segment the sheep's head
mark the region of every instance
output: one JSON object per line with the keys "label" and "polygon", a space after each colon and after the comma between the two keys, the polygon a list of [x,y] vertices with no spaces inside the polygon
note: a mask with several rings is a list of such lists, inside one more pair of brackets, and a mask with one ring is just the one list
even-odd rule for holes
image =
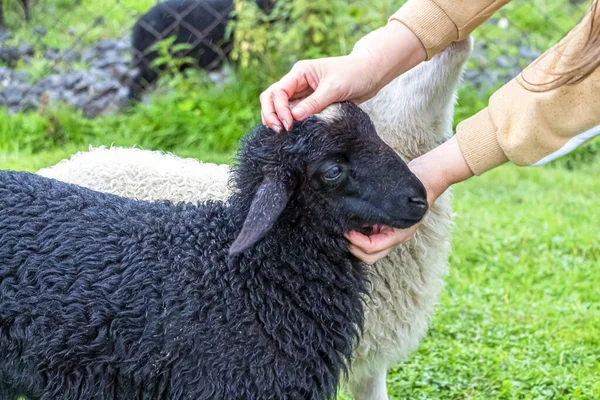
{"label": "sheep's head", "polygon": [[400,228],[407,228],[419,222],[427,210],[426,191],[421,183],[396,153],[379,138],[367,114],[351,103],[340,103],[329,107],[323,113],[311,117],[301,123],[296,123],[290,132],[280,134],[261,126],[247,137],[239,155],[239,163],[232,174],[239,196],[246,199],[245,203],[251,203],[241,232],[230,250],[230,254],[240,253],[257,242],[285,215],[286,223],[302,218],[321,221],[335,221],[335,225],[346,231],[380,224]]}

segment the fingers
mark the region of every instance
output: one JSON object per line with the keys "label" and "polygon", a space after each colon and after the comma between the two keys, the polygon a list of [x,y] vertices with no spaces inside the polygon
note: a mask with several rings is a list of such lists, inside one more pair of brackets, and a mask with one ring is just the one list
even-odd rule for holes
{"label": "fingers", "polygon": [[[297,92],[290,98],[290,102],[296,100],[294,106],[293,104],[294,108],[299,102],[299,100],[301,100],[307,97],[313,93],[314,92],[311,87],[302,91]],[[290,105],[292,105],[291,102]]]}
{"label": "fingers", "polygon": [[294,68],[278,82],[272,85],[260,95],[261,109],[261,116],[264,124],[279,132],[283,127],[287,130],[291,129],[294,119],[290,110],[289,101],[293,99],[301,98],[312,93],[312,88],[309,86],[306,78],[298,68]]}
{"label": "fingers", "polygon": [[289,105],[290,99],[297,98],[299,93],[308,94],[308,91],[312,92],[312,88],[309,84],[308,74],[312,73],[306,62],[301,61],[295,64],[291,71],[263,92],[260,97],[261,107],[261,114],[264,124],[272,128],[277,131],[284,127],[287,130],[291,129],[294,120]]}
{"label": "fingers", "polygon": [[278,132],[281,132],[283,128],[283,125],[276,114],[272,97],[272,85],[259,96],[261,107],[261,116],[262,124]]}
{"label": "fingers", "polygon": [[282,124],[284,128],[288,131],[292,128],[293,120],[292,113],[289,106],[289,102],[290,96],[283,90],[276,87],[272,94],[272,100],[276,114],[278,119]]}
{"label": "fingers", "polygon": [[301,121],[312,115],[321,112],[326,107],[336,101],[338,94],[326,87],[328,85],[321,84],[317,88],[311,95],[305,98],[292,109],[292,114],[295,119]]}
{"label": "fingers", "polygon": [[[326,107],[339,99],[341,95],[341,86],[333,84],[327,78],[327,74],[323,75],[322,69],[324,61],[301,61],[296,64],[289,73],[262,93],[260,97],[261,107],[261,116],[264,124],[276,130],[284,128],[290,130],[294,120],[302,121],[311,115],[321,112]],[[290,111],[290,103],[291,99],[303,99]],[[325,71],[339,70],[329,66]],[[324,65],[329,65],[326,61]]]}
{"label": "fingers", "polygon": [[346,238],[350,241],[350,252],[367,264],[372,264],[388,255],[394,247],[409,240],[414,234],[420,224],[418,224],[407,229],[395,229],[388,227],[384,227],[377,233],[367,236],[355,231],[346,234]]}

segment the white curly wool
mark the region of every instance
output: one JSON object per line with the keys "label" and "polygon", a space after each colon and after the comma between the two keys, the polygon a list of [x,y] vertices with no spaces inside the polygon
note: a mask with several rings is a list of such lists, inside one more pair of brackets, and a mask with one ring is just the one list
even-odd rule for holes
{"label": "white curly wool", "polygon": [[[446,191],[431,208],[413,239],[400,246],[371,268],[371,296],[367,301],[368,310],[365,316],[365,330],[355,353],[349,383],[349,389],[356,400],[383,400],[388,398],[385,382],[387,369],[416,349],[427,330],[429,321],[444,285],[444,278],[447,273],[451,230],[453,223],[452,200],[451,191]],[[453,44],[440,54],[391,82],[375,97],[361,106],[371,116],[379,136],[404,159],[408,161],[436,147],[451,136],[457,85],[461,78],[463,69],[472,48],[471,38]]]}
{"label": "white curly wool", "polygon": [[102,147],[94,148],[90,146],[89,151],[76,153],[69,159],[63,160],[54,166],[38,171],[39,175],[90,188],[98,191],[116,194],[126,197],[142,200],[166,199],[176,201],[194,202],[211,199],[225,200],[229,197],[228,178],[229,166],[203,162],[190,158],[184,159],[168,153],[144,150],[137,148]]}
{"label": "white curly wool", "polygon": [[[444,285],[444,277],[447,273],[452,221],[451,195],[449,191],[438,199],[427,215],[415,237],[409,242],[397,248],[385,259],[371,267],[371,295],[367,300],[364,332],[354,357],[348,388],[356,400],[383,400],[388,398],[385,381],[388,367],[392,366],[416,348],[426,332],[430,317]],[[450,46],[445,51],[393,81],[374,98],[361,106],[370,115],[381,137],[405,159],[409,160],[439,145],[451,135],[456,89],[465,63],[471,51],[472,43],[468,40]],[[223,199],[227,197],[227,167],[180,159],[175,156],[136,149],[98,148],[75,156],[39,173],[43,175],[98,190],[140,199],[168,199],[174,201],[194,201],[210,198]]]}

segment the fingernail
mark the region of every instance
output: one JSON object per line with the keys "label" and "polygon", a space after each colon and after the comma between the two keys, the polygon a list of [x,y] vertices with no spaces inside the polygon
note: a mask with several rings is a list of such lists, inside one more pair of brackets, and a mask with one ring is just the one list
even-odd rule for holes
{"label": "fingernail", "polygon": [[289,131],[289,128],[288,127],[290,126],[287,120],[282,120],[283,126],[286,131]]}
{"label": "fingernail", "polygon": [[293,114],[296,119],[301,119],[305,117],[306,113],[306,111],[301,107],[294,107],[292,111]]}
{"label": "fingernail", "polygon": [[279,125],[276,124],[272,126],[272,128],[275,132],[280,133],[281,133],[282,129],[283,128]]}

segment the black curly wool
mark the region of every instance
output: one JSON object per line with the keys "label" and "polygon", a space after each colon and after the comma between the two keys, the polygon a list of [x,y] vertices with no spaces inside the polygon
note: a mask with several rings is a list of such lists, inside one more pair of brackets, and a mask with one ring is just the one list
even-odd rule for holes
{"label": "black curly wool", "polygon": [[[43,400],[70,399],[333,399],[342,373],[346,368],[362,322],[365,281],[362,265],[349,255],[343,234],[353,224],[335,199],[335,190],[324,193],[311,189],[305,169],[329,153],[370,153],[382,147],[367,117],[351,105],[342,105],[350,120],[329,133],[325,122],[313,117],[284,135],[260,127],[245,140],[233,178],[237,190],[228,203],[208,202],[195,205],[136,201],[105,194],[23,172],[0,171],[0,400],[16,400],[19,396]],[[257,228],[268,231],[249,245],[240,236],[252,238]],[[399,160],[394,159],[400,175],[406,168]],[[271,213],[282,207],[274,222]],[[239,251],[229,250],[235,240]]]}

